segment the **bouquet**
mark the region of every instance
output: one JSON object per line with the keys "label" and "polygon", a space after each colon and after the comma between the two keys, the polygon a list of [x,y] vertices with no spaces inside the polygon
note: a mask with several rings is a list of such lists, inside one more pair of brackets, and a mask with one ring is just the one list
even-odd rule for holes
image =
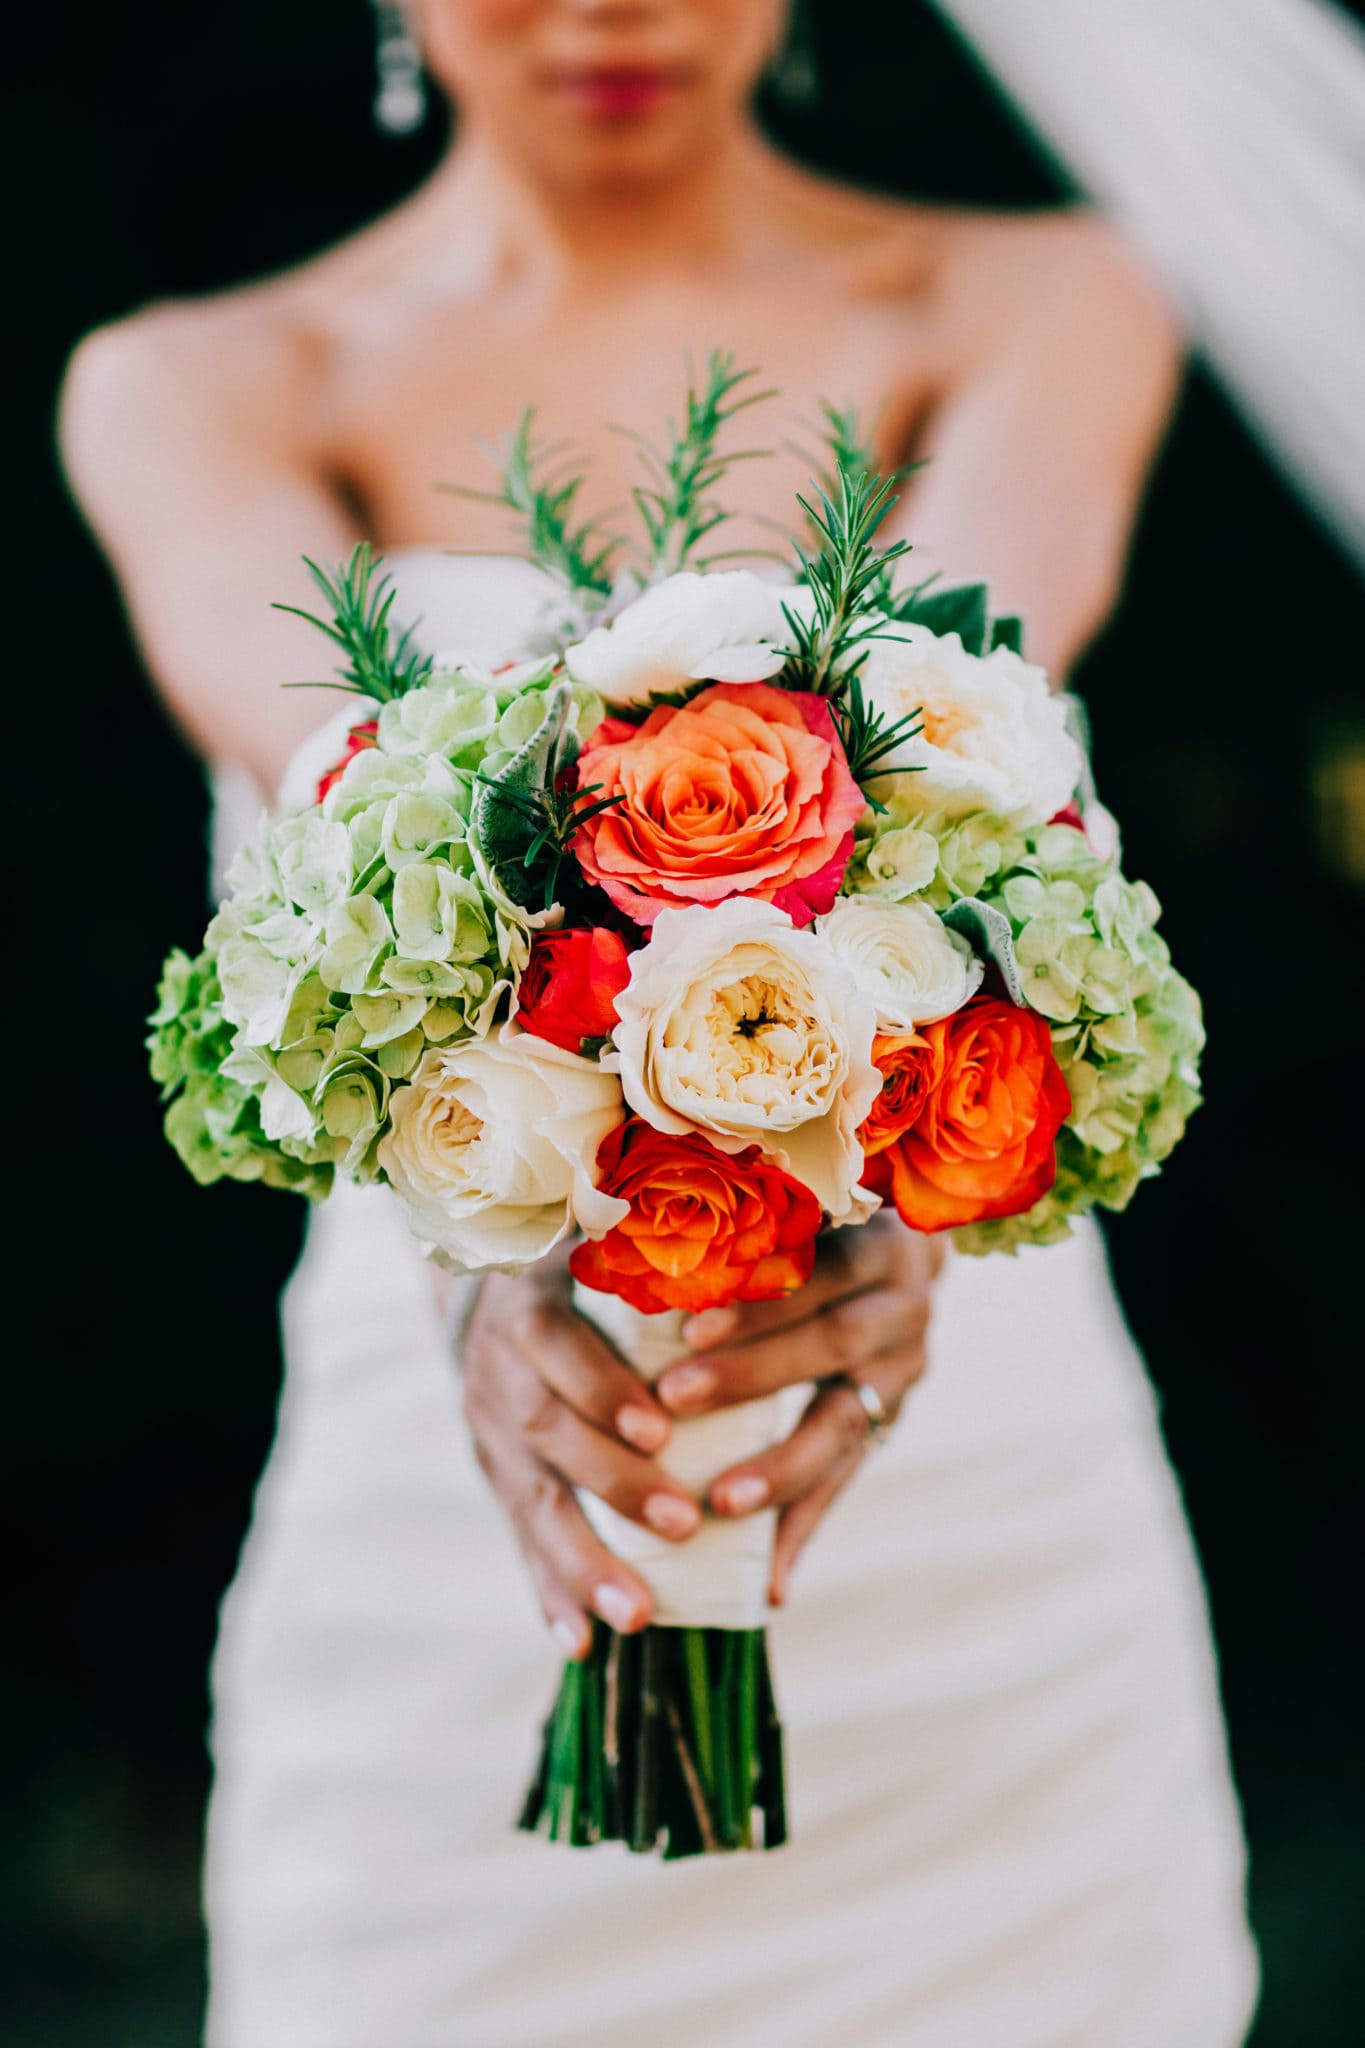
{"label": "bouquet", "polygon": [[[334,573],[309,564],[328,604],[318,623],[345,654],[337,683],[362,701],[323,734],[315,773],[240,855],[198,957],[169,956],[149,1040],[170,1139],[197,1180],[256,1179],[322,1199],[337,1176],[388,1185],[432,1259],[456,1274],[521,1269],[570,1236],[578,1305],[648,1379],[681,1354],[687,1313],[784,1295],[810,1277],[820,1232],[855,1227],[888,1202],[913,1231],[946,1232],[968,1254],[1054,1244],[1095,1204],[1119,1210],[1172,1149],[1198,1099],[1199,1003],[1158,936],[1156,898],[1121,873],[1115,824],[1094,798],[1077,710],[1023,656],[1019,621],[991,616],[986,588],[916,583],[903,574],[908,547],[877,542],[896,481],[875,475],[851,415],[826,407],[819,473],[786,577],[718,566],[705,545],[722,518],[720,430],[750,399],[731,361],[716,355],[636,495],[644,537],[638,549],[575,520],[576,481],[547,472],[527,414],[502,451],[501,487],[554,591],[538,640],[500,670],[422,652],[392,625],[392,594],[364,545]],[[566,1666],[521,1823],[577,1844],[613,1838],[670,1856],[779,1843],[786,1834],[781,1738],[763,1630],[773,1516],[708,1521],[677,1547],[585,1499],[596,1527],[651,1580],[655,1620],[633,1637],[598,1626],[588,1655]],[[678,1423],[664,1462],[696,1488],[781,1434],[770,1401]]]}

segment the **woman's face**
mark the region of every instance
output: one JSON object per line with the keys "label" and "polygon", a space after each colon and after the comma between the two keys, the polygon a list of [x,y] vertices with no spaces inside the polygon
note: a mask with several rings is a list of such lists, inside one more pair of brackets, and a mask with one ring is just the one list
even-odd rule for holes
{"label": "woman's face", "polygon": [[426,63],[469,122],[541,179],[572,189],[654,183],[684,169],[736,125],[784,30],[788,0],[419,0],[418,22]]}

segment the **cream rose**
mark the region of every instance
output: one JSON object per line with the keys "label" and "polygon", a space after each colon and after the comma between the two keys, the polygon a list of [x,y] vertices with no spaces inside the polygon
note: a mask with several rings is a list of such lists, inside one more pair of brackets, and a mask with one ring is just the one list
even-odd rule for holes
{"label": "cream rose", "polygon": [[747,570],[704,574],[678,572],[625,607],[610,625],[597,628],[565,652],[568,674],[615,706],[645,704],[652,695],[677,691],[693,680],[742,683],[766,679],[781,671],[790,634],[782,605],[805,606],[810,601],[802,588],[767,581]]}
{"label": "cream rose", "polygon": [[1079,749],[1067,729],[1064,702],[1049,689],[1045,672],[1002,647],[981,658],[966,652],[957,633],[940,636],[914,624],[896,629],[904,638],[871,640],[861,678],[865,697],[882,717],[892,721],[920,709],[923,729],[920,737],[908,738],[877,763],[880,770],[916,769],[902,787],[913,802],[954,815],[982,809],[1024,823],[1044,822],[1069,803],[1083,768]]}
{"label": "cream rose", "polygon": [[617,1075],[545,1041],[504,1024],[487,1037],[427,1051],[409,1082],[392,1093],[390,1131],[379,1146],[378,1160],[402,1202],[414,1233],[431,1247],[437,1262],[454,1272],[520,1268],[546,1253],[575,1225],[600,1234],[625,1218],[629,1205],[600,1193],[592,1180],[599,1144],[624,1113]]}
{"label": "cream rose", "polygon": [[699,1131],[729,1153],[756,1144],[812,1190],[833,1222],[861,1221],[877,1204],[858,1184],[864,1159],[856,1134],[882,1084],[871,1058],[874,1011],[825,942],[768,902],[736,897],[716,906],[663,910],[651,928],[650,942],[632,957],[630,982],[616,1000],[620,1022],[614,1034],[625,1097],[631,1108],[661,1131]]}
{"label": "cream rose", "polygon": [[901,1032],[956,1012],[979,987],[985,969],[966,939],[947,928],[933,910],[921,903],[888,901],[866,895],[840,898],[832,912],[818,921],[817,929],[875,1011],[878,1031]]}

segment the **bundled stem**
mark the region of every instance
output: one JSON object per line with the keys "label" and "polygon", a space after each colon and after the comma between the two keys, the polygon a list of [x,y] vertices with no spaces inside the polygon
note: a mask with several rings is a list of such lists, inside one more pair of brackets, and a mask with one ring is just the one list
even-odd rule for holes
{"label": "bundled stem", "polygon": [[657,1627],[624,1637],[597,1623],[588,1657],[566,1666],[556,1702],[544,1729],[537,1766],[518,1824],[575,1846],[620,1839],[635,1853],[659,1852],[666,1859],[778,1845],[787,1838],[782,1741],[763,1631]]}

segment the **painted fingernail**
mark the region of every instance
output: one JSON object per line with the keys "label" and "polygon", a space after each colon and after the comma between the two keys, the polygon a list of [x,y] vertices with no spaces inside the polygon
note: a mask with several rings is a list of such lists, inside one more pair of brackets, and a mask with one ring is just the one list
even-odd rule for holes
{"label": "painted fingernail", "polygon": [[732,1334],[737,1325],[738,1317],[732,1308],[718,1308],[705,1311],[690,1317],[684,1326],[683,1334],[687,1342],[695,1348],[703,1348],[716,1343]]}
{"label": "painted fingernail", "polygon": [[583,1621],[560,1617],[552,1625],[552,1632],[569,1658],[576,1660],[583,1654],[587,1646],[587,1630]]}
{"label": "painted fingernail", "polygon": [[727,1482],[719,1494],[718,1502],[723,1512],[734,1515],[741,1515],[753,1512],[768,1499],[770,1490],[768,1482],[757,1474],[748,1474]]}
{"label": "painted fingernail", "polygon": [[637,1606],[633,1595],[614,1582],[601,1582],[594,1591],[594,1606],[599,1615],[613,1628],[622,1632],[632,1630],[637,1618]]}
{"label": "painted fingernail", "polygon": [[659,1533],[669,1538],[678,1539],[691,1535],[700,1523],[700,1511],[695,1503],[679,1495],[661,1492],[648,1496],[643,1503],[642,1511],[645,1521]]}
{"label": "painted fingernail", "polygon": [[669,1433],[667,1421],[653,1411],[624,1405],[617,1413],[616,1424],[619,1434],[633,1446],[651,1454],[661,1448]]}
{"label": "painted fingernail", "polygon": [[661,1398],[670,1406],[686,1406],[698,1404],[713,1393],[717,1384],[715,1373],[709,1368],[692,1364],[685,1364],[668,1369],[659,1382],[658,1389]]}

